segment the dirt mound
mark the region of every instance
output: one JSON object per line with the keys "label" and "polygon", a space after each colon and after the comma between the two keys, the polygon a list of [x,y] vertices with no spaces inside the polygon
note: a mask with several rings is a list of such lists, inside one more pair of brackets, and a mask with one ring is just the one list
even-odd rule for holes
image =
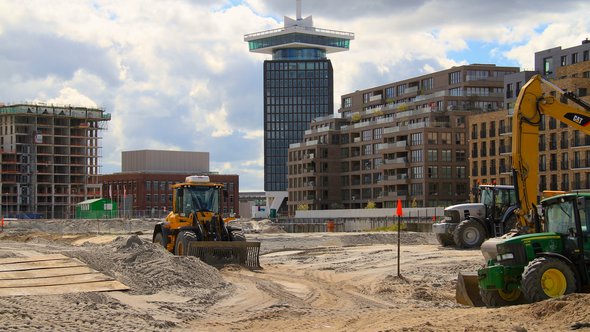
{"label": "dirt mound", "polygon": [[590,301],[590,294],[571,294],[560,297],[531,304],[524,310],[521,309],[523,315],[532,315],[535,319],[546,322],[561,322],[560,327],[565,324],[569,324],[571,329],[586,328],[590,328],[590,306],[587,305]]}
{"label": "dirt mound", "polygon": [[[95,269],[115,278],[131,288],[130,293],[143,295],[156,293],[162,291],[174,291],[184,296],[197,297],[201,299],[205,299],[229,287],[228,283],[223,280],[218,270],[211,266],[204,263],[195,257],[186,257],[174,256],[159,245],[154,244],[135,235],[119,237],[111,243],[100,245],[88,243],[83,246],[82,250],[72,251],[65,254],[79,259]],[[216,294],[214,298],[210,298],[206,301],[212,301],[220,297]]]}

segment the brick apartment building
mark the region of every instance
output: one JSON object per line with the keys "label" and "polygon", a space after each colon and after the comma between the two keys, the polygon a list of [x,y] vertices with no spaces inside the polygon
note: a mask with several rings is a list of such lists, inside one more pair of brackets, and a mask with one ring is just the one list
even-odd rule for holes
{"label": "brick apartment building", "polygon": [[227,193],[222,202],[222,212],[228,216],[232,214],[239,215],[239,175],[213,173],[209,171],[209,152],[195,152],[148,150],[122,152],[122,172],[101,176],[102,188],[104,197],[110,198],[118,203],[120,215],[130,216],[147,216],[160,217],[168,213],[172,206],[172,195],[171,184],[184,182],[186,177],[192,175],[208,175],[211,182],[222,183]]}
{"label": "brick apartment building", "polygon": [[405,206],[443,206],[467,200],[469,191],[468,166],[468,132],[467,117],[475,113],[491,112],[504,108],[504,76],[518,72],[518,68],[489,65],[466,65],[414,78],[356,92],[342,96],[341,119],[331,116],[315,119],[305,134],[303,142],[290,145],[288,166],[289,194],[288,208],[291,216],[298,209],[364,208],[370,203],[374,203],[376,207],[394,207],[399,198]]}

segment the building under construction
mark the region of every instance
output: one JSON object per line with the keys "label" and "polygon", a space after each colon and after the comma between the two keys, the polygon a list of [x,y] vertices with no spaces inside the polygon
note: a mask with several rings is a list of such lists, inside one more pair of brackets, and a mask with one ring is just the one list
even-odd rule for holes
{"label": "building under construction", "polygon": [[101,147],[101,130],[107,129],[107,123],[112,117],[102,109],[68,106],[59,106],[40,104],[15,104],[13,105],[0,105],[0,179],[1,213],[2,217],[38,218],[66,218],[73,217],[76,204],[88,199],[101,197],[101,186],[99,182]]}

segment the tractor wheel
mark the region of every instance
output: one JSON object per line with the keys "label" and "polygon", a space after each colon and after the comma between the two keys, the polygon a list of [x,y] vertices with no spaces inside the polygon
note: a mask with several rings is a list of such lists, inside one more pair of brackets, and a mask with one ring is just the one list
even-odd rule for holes
{"label": "tractor wheel", "polygon": [[525,297],[531,302],[535,302],[571,293],[576,292],[576,277],[574,273],[567,263],[557,258],[551,257],[538,257],[529,263],[522,274],[522,287]]}
{"label": "tractor wheel", "polygon": [[476,248],[480,247],[483,242],[486,238],[486,231],[480,223],[472,219],[468,219],[470,220],[465,220],[459,223],[455,230],[453,234],[453,238],[456,245],[460,248]]}
{"label": "tractor wheel", "polygon": [[153,241],[152,242],[156,244],[159,244],[163,246],[163,237],[161,232],[156,232],[153,237]]}
{"label": "tractor wheel", "polygon": [[184,256],[188,255],[189,242],[192,241],[197,241],[197,237],[195,233],[191,231],[181,231],[177,234],[176,238],[175,247],[175,254],[179,256]]}
{"label": "tractor wheel", "polygon": [[437,240],[441,246],[447,246],[454,245],[455,243],[451,234],[443,234],[437,233],[436,236]]}
{"label": "tractor wheel", "polygon": [[243,232],[241,231],[236,230],[232,230],[231,232],[230,230],[231,241],[246,241],[246,238]]}
{"label": "tractor wheel", "polygon": [[499,307],[513,305],[522,304],[526,303],[526,300],[522,293],[518,288],[510,292],[505,292],[502,290],[484,290],[480,289],[480,295],[484,303],[488,307]]}

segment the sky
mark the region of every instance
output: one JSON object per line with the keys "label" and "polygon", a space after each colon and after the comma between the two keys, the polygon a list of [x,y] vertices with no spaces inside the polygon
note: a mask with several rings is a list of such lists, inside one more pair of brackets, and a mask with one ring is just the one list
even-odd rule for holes
{"label": "sky", "polygon": [[[102,133],[102,175],[121,171],[121,151],[149,149],[210,152],[210,171],[240,175],[240,191],[263,191],[263,171],[262,64],[271,56],[249,52],[244,34],[283,27],[283,16],[296,17],[296,0],[0,0],[0,103],[44,102],[48,104],[99,107],[111,114],[112,119]],[[465,64],[482,63],[519,67],[523,70],[534,70],[534,53],[548,48],[577,46],[590,35],[590,2],[584,0],[538,1],[508,0],[483,1],[473,0],[302,0],[302,17],[312,15],[315,27],[356,33],[348,51],[328,55],[334,67],[334,83],[335,113],[339,107],[341,95]]]}

